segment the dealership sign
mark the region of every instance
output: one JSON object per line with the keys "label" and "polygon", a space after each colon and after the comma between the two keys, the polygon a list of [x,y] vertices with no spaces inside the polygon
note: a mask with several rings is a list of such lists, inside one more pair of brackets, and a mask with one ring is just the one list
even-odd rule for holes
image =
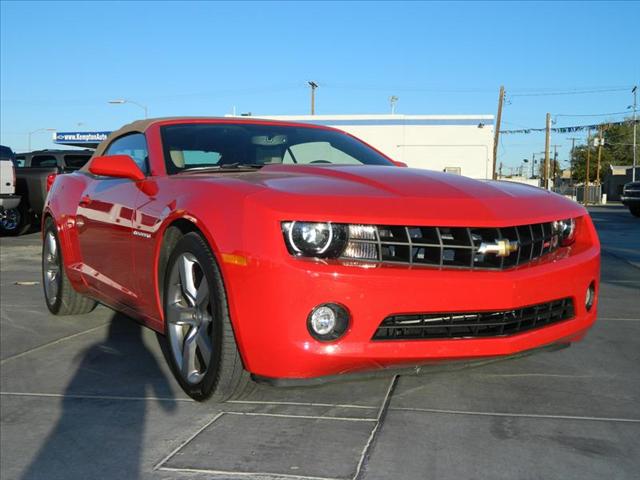
{"label": "dealership sign", "polygon": [[69,144],[78,145],[80,144],[95,145],[105,140],[111,132],[107,131],[101,131],[91,132],[86,131],[82,132],[55,132],[53,135],[53,142],[61,144]]}

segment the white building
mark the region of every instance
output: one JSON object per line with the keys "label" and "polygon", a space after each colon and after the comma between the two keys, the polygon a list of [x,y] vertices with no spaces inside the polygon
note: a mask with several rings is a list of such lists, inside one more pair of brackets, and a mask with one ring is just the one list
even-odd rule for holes
{"label": "white building", "polygon": [[352,134],[373,146],[395,160],[401,161],[412,167],[450,172],[480,179],[491,179],[493,174],[492,159],[494,128],[494,115],[405,115],[395,114],[393,115],[340,115],[264,116],[259,117],[277,120],[319,124],[335,127]]}

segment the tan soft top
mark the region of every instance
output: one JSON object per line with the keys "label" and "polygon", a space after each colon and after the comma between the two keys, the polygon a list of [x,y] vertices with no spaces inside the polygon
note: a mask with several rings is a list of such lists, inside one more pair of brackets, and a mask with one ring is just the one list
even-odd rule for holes
{"label": "tan soft top", "polygon": [[[254,123],[258,122],[263,123],[271,123],[278,124],[282,123],[293,124],[297,122],[284,122],[256,117],[208,117],[204,116],[200,117],[196,116],[183,117],[177,116],[175,117],[162,117],[139,120],[133,122],[125,125],[119,129],[110,133],[108,137],[98,145],[92,157],[101,156],[113,139],[128,133],[144,133],[150,125],[161,122],[166,122],[179,120],[190,121],[198,120],[204,123],[208,120],[221,121],[219,120],[229,121],[229,123]],[[300,124],[300,126],[308,126],[305,124]]]}
{"label": "tan soft top", "polygon": [[[113,139],[128,133],[144,133],[150,125],[160,122],[176,120],[183,120],[187,121],[192,120],[221,120],[228,117],[160,117],[156,118],[153,118],[138,120],[125,125],[119,129],[111,132],[107,138],[99,144],[92,157],[103,155],[107,147]],[[233,117],[232,121],[236,121],[237,119]]]}

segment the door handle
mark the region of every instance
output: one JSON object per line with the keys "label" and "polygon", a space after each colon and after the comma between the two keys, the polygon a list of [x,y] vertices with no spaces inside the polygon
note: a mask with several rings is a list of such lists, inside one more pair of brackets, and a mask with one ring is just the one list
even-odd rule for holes
{"label": "door handle", "polygon": [[79,203],[79,206],[83,207],[87,207],[92,203],[92,199],[89,196],[85,195],[86,196],[82,196]]}

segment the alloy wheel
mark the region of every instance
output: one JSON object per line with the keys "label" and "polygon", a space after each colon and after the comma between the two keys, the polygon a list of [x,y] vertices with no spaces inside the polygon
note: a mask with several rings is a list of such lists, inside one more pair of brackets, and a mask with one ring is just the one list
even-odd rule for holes
{"label": "alloy wheel", "polygon": [[52,231],[48,231],[45,238],[43,257],[44,265],[44,284],[46,297],[49,304],[52,305],[56,303],[60,287],[61,278],[60,273],[60,265],[57,242],[54,234]]}
{"label": "alloy wheel", "polygon": [[17,208],[13,208],[5,211],[0,221],[0,226],[7,232],[16,230],[20,222],[20,213]]}
{"label": "alloy wheel", "polygon": [[172,354],[178,370],[185,381],[191,384],[196,384],[202,380],[209,368],[213,355],[213,345],[211,337],[212,329],[212,311],[210,287],[201,265],[193,254],[187,252],[180,255],[175,262],[170,273],[167,295],[166,312],[169,341]]}

